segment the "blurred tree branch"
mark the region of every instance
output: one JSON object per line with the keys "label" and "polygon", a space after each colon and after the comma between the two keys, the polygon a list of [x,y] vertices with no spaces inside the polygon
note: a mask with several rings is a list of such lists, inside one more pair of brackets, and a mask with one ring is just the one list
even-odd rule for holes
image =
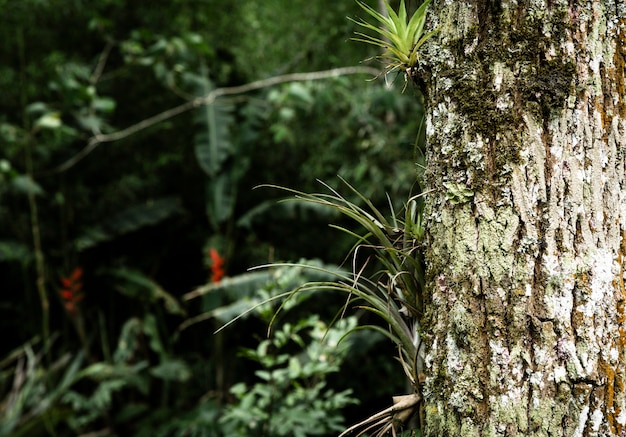
{"label": "blurred tree branch", "polygon": [[288,82],[308,81],[326,79],[348,75],[361,74],[370,74],[374,76],[380,75],[381,71],[372,67],[360,66],[344,67],[305,73],[295,73],[275,76],[238,86],[218,88],[205,95],[188,101],[182,104],[147,118],[128,127],[108,134],[97,133],[89,139],[86,146],[78,153],[60,165],[53,169],[39,174],[39,176],[47,176],[64,172],[70,169],[96,149],[100,144],[118,141],[178,115],[206,104],[210,104],[220,97],[224,96],[240,94]]}

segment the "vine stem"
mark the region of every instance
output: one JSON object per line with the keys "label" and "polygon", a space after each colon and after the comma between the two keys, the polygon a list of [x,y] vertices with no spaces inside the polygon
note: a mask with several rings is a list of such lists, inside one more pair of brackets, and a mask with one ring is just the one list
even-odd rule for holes
{"label": "vine stem", "polygon": [[106,134],[98,133],[89,138],[86,146],[78,153],[57,167],[39,175],[46,176],[67,171],[96,149],[100,144],[118,141],[171,118],[201,106],[213,103],[218,97],[240,94],[288,82],[309,81],[333,78],[347,75],[362,74],[380,75],[381,71],[373,67],[359,66],[354,66],[304,73],[295,73],[275,76],[238,86],[217,88],[203,96],[197,97],[184,103],[147,118],[119,131]]}
{"label": "vine stem", "polygon": [[[33,186],[26,190],[30,213],[31,230],[35,260],[36,278],[36,287],[39,297],[42,313],[42,333],[44,348],[47,355],[50,351],[49,301],[46,290],[45,279],[45,263],[41,240],[41,235],[38,216],[38,209],[36,197],[36,193]],[[24,126],[29,126],[28,118],[25,111],[27,100],[25,92],[26,74],[26,53],[23,29],[19,28],[16,33],[17,46],[20,65],[20,80],[22,115]],[[33,180],[34,169],[32,154],[33,138],[29,134],[24,143],[24,154],[26,172],[28,177]]]}
{"label": "vine stem", "polygon": [[[44,344],[44,350],[49,351],[50,328],[49,327],[49,308],[50,306],[46,290],[45,281],[45,266],[38,215],[38,209],[35,190],[30,188],[27,195],[31,219],[31,229],[35,259],[36,275],[36,287],[39,295],[42,312],[42,332]],[[33,172],[32,151],[31,139],[26,140],[25,160],[27,176],[32,179]]]}

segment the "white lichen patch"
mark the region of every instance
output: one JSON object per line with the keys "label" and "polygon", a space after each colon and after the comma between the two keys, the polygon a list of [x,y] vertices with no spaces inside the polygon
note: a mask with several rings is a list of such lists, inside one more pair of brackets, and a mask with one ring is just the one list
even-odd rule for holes
{"label": "white lichen patch", "polygon": [[577,307],[578,311],[582,312],[584,316],[591,318],[596,314],[604,314],[607,309],[607,303],[612,302],[613,296],[613,280],[616,276],[618,267],[616,264],[610,251],[603,249],[597,249],[592,257],[593,261],[590,273],[591,280],[589,285],[591,292],[586,301]]}
{"label": "white lichen patch", "polygon": [[461,353],[452,334],[449,332],[446,337],[446,342],[447,352],[446,356],[447,368],[448,374],[452,376],[454,380],[454,375],[457,375],[463,368],[463,364],[461,358]]}
{"label": "white lichen patch", "polygon": [[555,254],[548,254],[543,255],[543,266],[546,274],[550,277],[561,276],[561,259],[559,255]]}
{"label": "white lichen patch", "polygon": [[478,44],[478,37],[474,37],[476,38],[473,38],[472,42],[464,47],[464,53],[467,55],[473,52],[476,48]]}
{"label": "white lichen patch", "polygon": [[505,64],[500,62],[495,62],[493,67],[494,81],[494,87],[495,91],[500,91],[501,86],[503,81],[504,71]]}
{"label": "white lichen patch", "polygon": [[559,291],[549,296],[545,296],[545,301],[550,310],[551,316],[558,321],[566,324],[570,322],[574,304],[574,297],[572,292],[574,285],[574,281],[570,279],[565,280],[559,279]]}
{"label": "white lichen patch", "polygon": [[[544,387],[543,374],[542,372],[533,372],[530,376],[529,380],[530,384],[536,387],[541,391]],[[534,400],[537,402],[540,400],[536,399]],[[536,406],[539,404],[537,403],[534,405]]]}
{"label": "white lichen patch", "polygon": [[578,423],[573,435],[573,437],[582,437],[585,429],[585,425],[586,425],[589,412],[589,408],[586,404],[582,409],[578,418]]}
{"label": "white lichen patch", "polygon": [[600,408],[596,408],[593,412],[590,419],[591,419],[591,429],[596,432],[599,431],[604,419],[604,414]]}
{"label": "white lichen patch", "polygon": [[564,366],[560,365],[556,367],[555,368],[553,374],[553,379],[556,383],[568,381],[567,374],[567,370]]}

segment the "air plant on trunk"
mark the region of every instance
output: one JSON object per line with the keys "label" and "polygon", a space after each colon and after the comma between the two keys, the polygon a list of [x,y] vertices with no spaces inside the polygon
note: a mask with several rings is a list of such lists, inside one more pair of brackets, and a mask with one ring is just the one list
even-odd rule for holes
{"label": "air plant on trunk", "polygon": [[[347,182],[342,181],[364,206],[355,204],[323,182],[329,192],[309,194],[293,190],[272,186],[296,194],[291,200],[301,200],[333,208],[360,225],[366,232],[360,234],[339,226],[332,226],[353,236],[357,240],[352,249],[352,274],[333,272],[336,282],[309,282],[292,291],[288,299],[298,293],[326,290],[338,291],[347,294],[348,300],[342,314],[351,306],[369,311],[380,318],[383,324],[366,326],[380,332],[392,341],[398,348],[397,357],[413,389],[413,393],[393,398],[394,405],[347,429],[341,436],[346,436],[356,431],[358,436],[371,431],[373,436],[381,436],[390,431],[395,435],[397,430],[402,427],[420,410],[422,403],[421,391],[424,351],[421,340],[418,320],[422,312],[422,296],[424,284],[424,270],[421,247],[424,232],[421,213],[421,194],[411,197],[404,208],[404,219],[399,219],[394,212],[390,201],[391,213],[388,219],[370,201]],[[364,273],[373,269],[373,273]]]}
{"label": "air plant on trunk", "polygon": [[386,72],[399,71],[405,73],[405,80],[415,81],[419,60],[419,50],[422,46],[437,30],[425,33],[426,11],[431,0],[426,0],[409,19],[404,0],[401,0],[397,14],[386,0],[383,1],[386,9],[386,15],[357,0],[358,4],[371,16],[379,22],[380,27],[363,20],[351,20],[369,30],[376,32],[378,36],[374,36],[360,32],[355,32],[358,36],[354,40],[363,42],[383,48],[385,51],[381,57],[386,62]]}

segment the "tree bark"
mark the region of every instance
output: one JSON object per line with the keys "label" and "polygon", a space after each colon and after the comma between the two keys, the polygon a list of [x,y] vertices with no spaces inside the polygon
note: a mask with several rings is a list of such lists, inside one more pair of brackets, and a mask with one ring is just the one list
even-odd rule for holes
{"label": "tree bark", "polygon": [[427,345],[425,394],[426,436],[626,436],[625,374],[626,360],[626,324],[624,274],[626,259],[626,104],[625,80],[626,42],[626,7],[621,0],[440,0],[431,4],[430,21],[439,31],[424,47],[420,67],[427,103],[427,157],[426,188],[435,189],[427,198],[426,213],[428,236],[427,260],[429,281],[422,324]]}

